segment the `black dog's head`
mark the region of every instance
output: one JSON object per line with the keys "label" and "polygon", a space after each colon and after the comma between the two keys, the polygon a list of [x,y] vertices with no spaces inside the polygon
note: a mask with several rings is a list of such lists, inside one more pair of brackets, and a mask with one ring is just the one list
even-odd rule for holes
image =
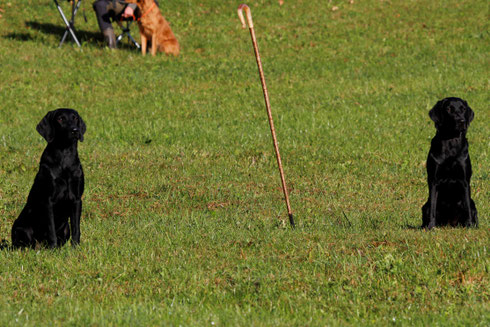
{"label": "black dog's head", "polygon": [[442,100],[438,101],[436,105],[430,110],[429,115],[431,119],[435,122],[435,126],[438,131],[450,133],[461,132],[465,133],[474,117],[474,111],[468,106],[467,102],[459,98],[453,97],[449,97]]}
{"label": "black dog's head", "polygon": [[48,143],[58,140],[68,142],[75,142],[78,140],[83,141],[83,136],[86,130],[86,125],[78,113],[78,112],[72,109],[64,108],[61,108],[48,112],[36,127],[37,131],[45,138]]}

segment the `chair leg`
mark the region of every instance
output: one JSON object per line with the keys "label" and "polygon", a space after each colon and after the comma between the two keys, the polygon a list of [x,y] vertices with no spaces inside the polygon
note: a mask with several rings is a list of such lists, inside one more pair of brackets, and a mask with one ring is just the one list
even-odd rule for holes
{"label": "chair leg", "polygon": [[116,20],[117,24],[122,31],[121,34],[119,34],[116,38],[116,44],[118,44],[123,38],[125,33],[125,29],[121,22],[118,20]]}
{"label": "chair leg", "polygon": [[135,46],[139,49],[141,48],[140,44],[134,39],[130,33],[128,33],[128,37]]}
{"label": "chair leg", "polygon": [[119,34],[121,35],[117,36],[116,40],[116,44],[118,44],[122,39],[124,35],[125,34]]}
{"label": "chair leg", "polygon": [[131,22],[128,21],[126,25],[124,27],[120,21],[117,21],[118,26],[120,27],[122,31],[120,35],[116,38],[116,44],[120,42],[123,38],[125,36],[127,36],[129,41],[132,43],[139,49],[141,48],[140,44],[132,37],[130,30]]}
{"label": "chair leg", "polygon": [[66,26],[66,29],[62,38],[59,44],[59,47],[61,47],[65,40],[68,34],[72,34],[71,35],[76,44],[80,47],[81,47],[81,45],[76,36],[74,30],[74,20],[80,6],[81,2],[82,1],[78,1],[75,6],[75,3],[72,3],[72,16],[70,21],[68,21],[68,20],[64,14],[57,0],[54,0],[56,6]]}

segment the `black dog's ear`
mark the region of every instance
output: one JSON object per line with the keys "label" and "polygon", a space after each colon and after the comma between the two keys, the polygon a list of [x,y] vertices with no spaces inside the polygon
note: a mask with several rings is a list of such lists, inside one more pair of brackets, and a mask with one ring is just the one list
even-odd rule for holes
{"label": "black dog's ear", "polygon": [[434,121],[436,129],[437,127],[441,125],[443,117],[443,110],[445,101],[443,100],[441,100],[436,103],[436,104],[429,112],[429,114],[430,118]]}
{"label": "black dog's ear", "polygon": [[466,108],[465,113],[465,117],[467,121],[468,125],[474,118],[474,113],[472,109],[471,109],[466,101],[463,101],[463,104],[464,102]]}
{"label": "black dog's ear", "polygon": [[36,128],[36,129],[43,138],[49,143],[53,141],[55,136],[55,130],[53,126],[53,119],[55,111],[49,111],[39,123]]}
{"label": "black dog's ear", "polygon": [[79,114],[78,116],[78,125],[80,136],[80,140],[82,143],[84,139],[83,135],[85,134],[86,130],[86,126],[83,120]]}

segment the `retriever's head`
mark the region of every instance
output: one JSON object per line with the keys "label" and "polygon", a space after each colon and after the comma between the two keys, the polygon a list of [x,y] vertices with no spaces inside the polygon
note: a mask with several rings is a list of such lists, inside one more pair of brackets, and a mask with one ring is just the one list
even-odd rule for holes
{"label": "retriever's head", "polygon": [[72,143],[78,140],[83,141],[83,136],[86,130],[86,125],[76,110],[65,108],[61,108],[48,112],[45,116],[39,123],[36,128],[40,135],[44,137],[48,143],[55,141],[66,143]]}
{"label": "retriever's head", "polygon": [[448,97],[437,102],[437,104],[430,110],[429,114],[430,118],[434,121],[436,129],[439,131],[449,133],[465,133],[474,117],[474,112],[468,105],[466,101],[455,97]]}

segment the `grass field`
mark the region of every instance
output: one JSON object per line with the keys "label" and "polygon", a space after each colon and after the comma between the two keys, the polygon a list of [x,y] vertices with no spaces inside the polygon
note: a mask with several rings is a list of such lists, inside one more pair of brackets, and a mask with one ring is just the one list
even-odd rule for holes
{"label": "grass field", "polygon": [[[63,24],[51,0],[0,0],[0,239],[10,240],[10,228],[26,201],[45,142],[34,128],[47,111],[60,107],[77,108],[88,126],[79,150],[86,177],[81,245],[77,250],[67,246],[58,250],[0,250],[0,326],[57,326],[334,326],[341,325],[488,326],[490,322],[489,259],[490,215],[489,1],[316,0],[249,1],[262,57],[297,229],[289,229],[253,52],[248,31],[242,30],[236,12],[239,1],[160,1],[161,8],[182,45],[182,54],[178,58],[142,56],[129,46],[113,51],[103,48],[90,1],[85,1],[77,22],[83,50],[68,42],[58,49]],[[444,228],[428,232],[415,228],[421,225],[421,208],[428,196],[424,162],[435,130],[427,114],[436,101],[449,95],[465,98],[476,113],[468,134],[473,167],[472,194],[479,212],[479,229]]]}

